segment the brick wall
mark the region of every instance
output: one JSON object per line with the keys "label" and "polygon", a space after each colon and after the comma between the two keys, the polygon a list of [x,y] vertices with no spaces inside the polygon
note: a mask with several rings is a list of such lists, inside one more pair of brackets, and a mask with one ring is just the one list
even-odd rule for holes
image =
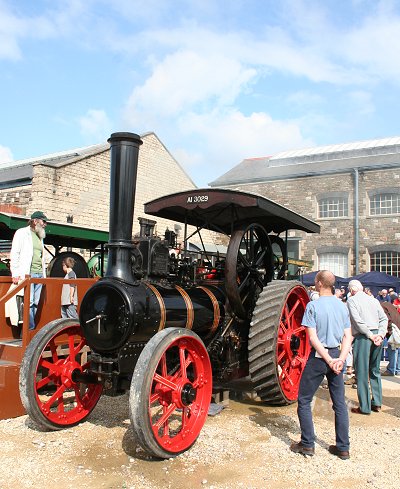
{"label": "brick wall", "polygon": [[[245,191],[254,192],[272,200],[318,223],[321,227],[321,234],[309,234],[302,232],[291,232],[291,236],[301,236],[300,255],[302,259],[314,261],[314,270],[318,265],[318,250],[337,247],[348,250],[349,262],[349,275],[354,274],[355,259],[354,252],[354,172],[348,173],[283,180],[278,180],[249,184],[235,185],[234,188]],[[360,172],[359,179],[359,273],[369,271],[370,248],[379,244],[391,246],[398,244],[400,239],[400,216],[369,216],[369,191],[391,187],[399,187],[400,181],[400,169],[389,169]],[[340,219],[329,218],[325,219],[318,219],[318,196],[337,191],[348,193],[349,217]]]}
{"label": "brick wall", "polygon": [[[55,168],[40,164],[34,166],[33,180],[31,190],[32,197],[27,210],[27,215],[37,209],[43,210],[50,219],[63,222],[67,222],[67,215],[73,215],[73,223],[85,226],[108,230],[109,216],[110,156],[110,150],[108,149],[102,153],[76,160],[68,164]],[[175,222],[146,215],[143,210],[144,203],[167,194],[197,188],[185,172],[161,142],[155,134],[151,133],[142,137],[143,141],[139,151],[138,171],[133,224],[133,234],[139,233],[140,227],[137,217],[147,217],[157,221],[156,230],[157,235],[163,236],[167,227],[173,231]],[[205,231],[203,239],[207,242],[214,241],[210,234]],[[183,239],[183,224],[180,238]]]}
{"label": "brick wall", "polygon": [[27,214],[27,209],[28,209],[31,196],[31,187],[30,185],[24,186],[4,189],[0,189],[0,212],[6,212],[18,214]]}

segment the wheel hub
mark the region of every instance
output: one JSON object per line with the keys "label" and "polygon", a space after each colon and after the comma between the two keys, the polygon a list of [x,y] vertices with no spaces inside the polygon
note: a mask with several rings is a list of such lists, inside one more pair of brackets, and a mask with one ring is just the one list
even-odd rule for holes
{"label": "wheel hub", "polygon": [[73,386],[76,382],[74,379],[75,374],[78,373],[82,372],[82,368],[80,364],[76,362],[67,362],[61,372],[61,381],[65,386],[69,388]]}
{"label": "wheel hub", "polygon": [[181,393],[181,401],[184,406],[187,406],[191,404],[196,398],[197,390],[189,383],[188,383],[183,386]]}
{"label": "wheel hub", "polygon": [[290,347],[293,353],[299,352],[298,351],[301,345],[301,341],[299,337],[295,335],[292,335],[290,341]]}

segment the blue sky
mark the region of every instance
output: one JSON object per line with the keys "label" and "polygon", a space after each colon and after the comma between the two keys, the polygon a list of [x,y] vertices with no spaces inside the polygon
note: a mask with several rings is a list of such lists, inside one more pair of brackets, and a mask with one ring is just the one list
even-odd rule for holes
{"label": "blue sky", "polygon": [[361,0],[229,0],[145,0],[0,0],[0,162],[21,159],[103,142],[114,131],[155,132],[199,187],[205,186],[247,157],[260,157],[284,150],[400,135],[400,2]]}

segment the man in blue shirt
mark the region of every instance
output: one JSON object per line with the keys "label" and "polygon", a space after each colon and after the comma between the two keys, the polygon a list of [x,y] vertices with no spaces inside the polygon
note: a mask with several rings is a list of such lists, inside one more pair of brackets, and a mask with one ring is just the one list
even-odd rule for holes
{"label": "man in blue shirt", "polygon": [[343,369],[346,358],[350,350],[352,340],[349,314],[346,306],[335,297],[332,292],[335,282],[335,276],[330,271],[324,270],[317,273],[315,281],[316,290],[321,294],[319,299],[308,304],[303,317],[302,325],[306,327],[312,349],[300,381],[297,411],[301,430],[301,441],[290,446],[291,451],[308,456],[313,456],[315,452],[315,435],[312,417],[311,404],[313,398],[325,375],[326,376],[335,414],[336,444],[329,446],[329,452],[343,459],[349,459],[349,418],[345,398],[343,375]]}

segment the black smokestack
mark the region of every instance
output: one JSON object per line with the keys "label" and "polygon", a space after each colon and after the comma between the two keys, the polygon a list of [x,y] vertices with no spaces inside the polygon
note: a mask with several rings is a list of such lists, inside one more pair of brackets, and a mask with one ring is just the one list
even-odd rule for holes
{"label": "black smokestack", "polygon": [[108,141],[111,147],[110,198],[108,259],[107,270],[105,276],[117,278],[129,282],[135,281],[131,268],[132,232],[134,207],[137,177],[139,147],[143,142],[137,134],[125,132],[112,133]]}

